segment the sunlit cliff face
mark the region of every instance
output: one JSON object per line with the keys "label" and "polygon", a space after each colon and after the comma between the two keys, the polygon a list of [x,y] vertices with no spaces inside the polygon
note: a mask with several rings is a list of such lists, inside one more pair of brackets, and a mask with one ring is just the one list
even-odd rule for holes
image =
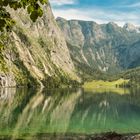
{"label": "sunlit cliff face", "polygon": [[[44,5],[43,9],[44,13],[42,17],[38,19],[35,23],[32,22],[28,14],[27,14],[26,10],[20,9],[16,11],[9,9],[9,11],[13,19],[17,22],[13,30],[10,35],[8,44],[2,52],[2,58],[3,68],[0,67],[0,87],[12,87],[18,85],[25,85],[31,83],[31,85],[36,84],[42,86],[46,86],[45,82],[46,82],[48,77],[63,77],[67,79],[77,80],[80,81],[78,77],[75,72],[75,68],[71,59],[67,45],[64,37],[57,24],[55,20],[49,4],[48,5]],[[4,68],[7,68],[6,71]]]}

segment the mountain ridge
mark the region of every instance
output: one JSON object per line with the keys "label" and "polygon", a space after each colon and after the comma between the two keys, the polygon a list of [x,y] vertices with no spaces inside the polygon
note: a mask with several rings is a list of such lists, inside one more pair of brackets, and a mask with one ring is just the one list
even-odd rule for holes
{"label": "mountain ridge", "polygon": [[111,24],[117,25],[119,27],[124,28],[128,26],[129,27],[133,26],[131,27],[138,29],[140,28],[140,25],[136,25],[130,22],[127,22],[122,25],[119,25],[118,23],[111,21],[104,23],[99,23],[93,20],[89,20],[79,19],[67,19],[63,17],[59,16],[55,18],[56,20],[57,21],[62,19],[66,21],[78,21],[91,22],[95,23],[99,25],[105,25],[110,23]]}
{"label": "mountain ridge", "polygon": [[101,71],[111,73],[121,72],[123,70],[131,68],[134,68],[133,64],[134,65],[139,67],[140,63],[138,62],[140,54],[140,42],[139,44],[140,38],[140,34],[135,32],[131,32],[124,28],[125,27],[120,27],[116,24],[112,22],[105,24],[98,24],[94,22],[90,21],[74,20],[67,20],[59,17],[56,20],[64,35],[69,45],[74,47],[69,47],[69,49],[73,58],[76,58],[79,63],[83,63],[93,68],[99,69]]}

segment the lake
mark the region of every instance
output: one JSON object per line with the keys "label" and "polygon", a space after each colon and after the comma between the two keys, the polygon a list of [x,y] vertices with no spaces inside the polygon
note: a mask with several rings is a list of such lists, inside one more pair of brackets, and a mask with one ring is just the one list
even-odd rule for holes
{"label": "lake", "polygon": [[110,132],[114,131],[118,133],[140,133],[140,89],[118,89],[120,88],[112,89],[100,89],[102,88],[94,89],[55,89],[49,90],[18,88],[1,88],[0,91],[0,138],[6,139],[10,138],[15,139],[26,139],[51,136],[55,136],[71,134],[73,135],[78,134],[82,135],[87,134],[96,134],[106,132]]}

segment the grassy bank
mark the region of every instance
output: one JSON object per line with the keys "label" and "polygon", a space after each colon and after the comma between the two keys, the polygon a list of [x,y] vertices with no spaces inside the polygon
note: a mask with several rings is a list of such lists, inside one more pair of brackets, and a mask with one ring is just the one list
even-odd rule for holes
{"label": "grassy bank", "polygon": [[83,87],[88,89],[97,88],[114,88],[124,85],[128,85],[126,84],[130,81],[128,80],[123,79],[119,79],[115,81],[108,81],[98,80],[94,80],[90,82],[85,82],[83,86]]}

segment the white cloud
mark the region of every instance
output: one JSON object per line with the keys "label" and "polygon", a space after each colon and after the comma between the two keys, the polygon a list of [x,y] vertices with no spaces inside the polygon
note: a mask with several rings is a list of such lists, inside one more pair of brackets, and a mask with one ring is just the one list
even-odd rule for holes
{"label": "white cloud", "polygon": [[91,20],[93,19],[89,17],[89,15],[79,10],[73,9],[66,9],[68,10],[60,9],[53,9],[53,14],[54,12],[55,17],[62,17],[68,20],[72,19],[85,20]]}
{"label": "white cloud", "polygon": [[67,5],[65,4],[69,5],[77,3],[76,2],[76,0],[50,0],[50,3],[53,5],[61,6],[62,5]]}
{"label": "white cloud", "polygon": [[128,5],[127,5],[124,7],[131,8],[139,8],[140,6],[140,2],[136,3],[135,3]]}

